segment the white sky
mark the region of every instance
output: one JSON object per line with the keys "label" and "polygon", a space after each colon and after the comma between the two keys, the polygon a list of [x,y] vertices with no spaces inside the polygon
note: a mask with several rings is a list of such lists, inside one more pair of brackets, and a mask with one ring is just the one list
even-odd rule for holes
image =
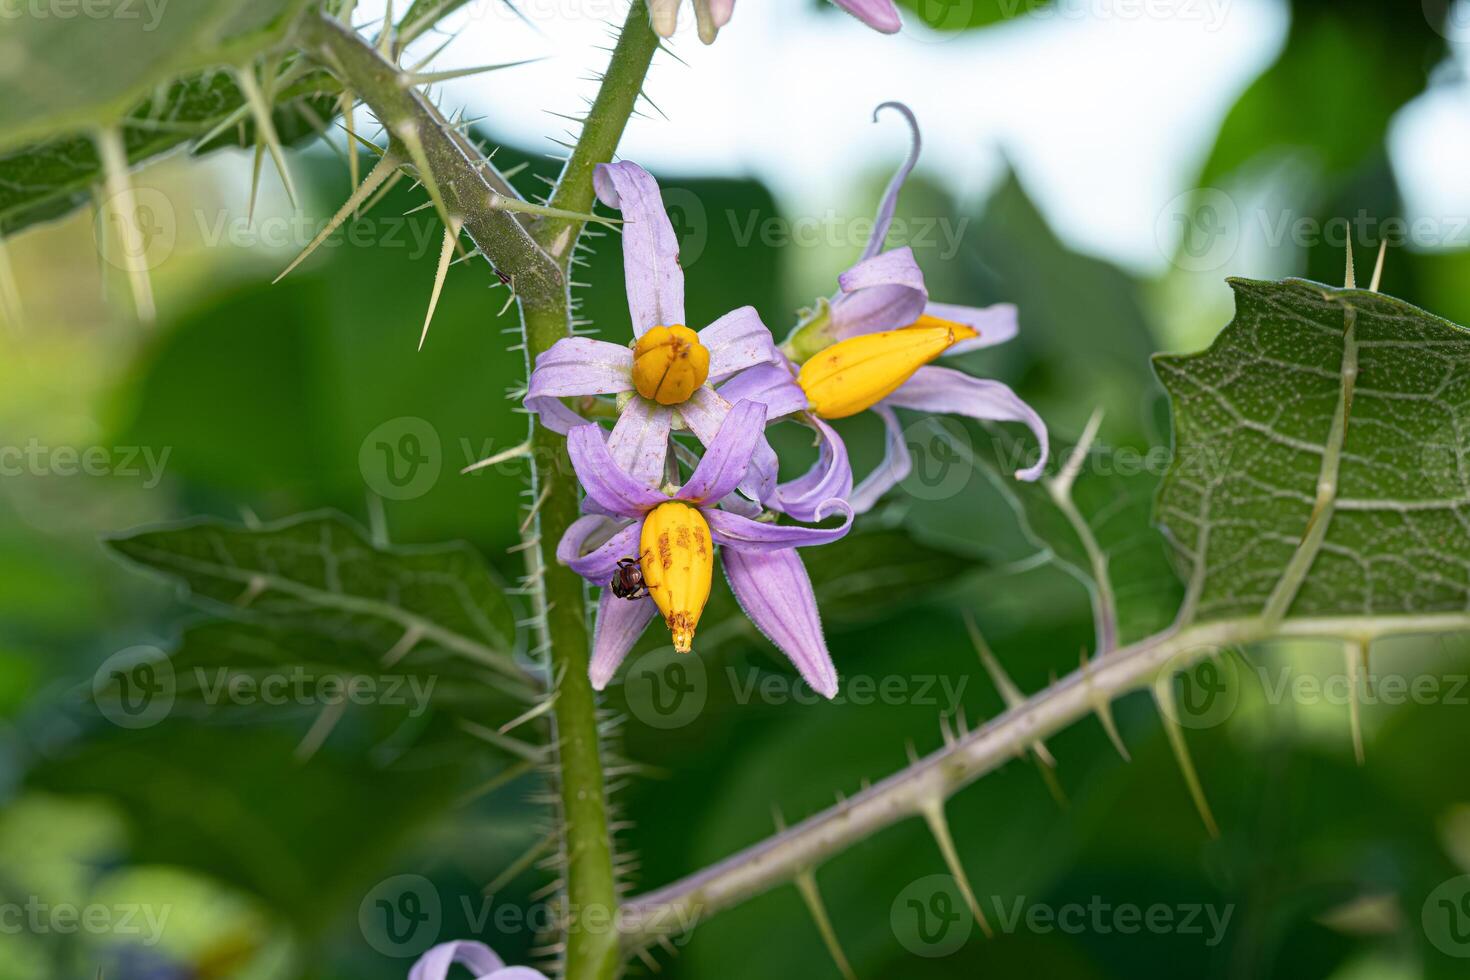
{"label": "white sky", "polygon": [[[742,0],[714,46],[698,43],[687,4],[672,48],[687,66],[661,54],[644,90],[666,115],[633,120],[620,155],[665,172],[756,176],[772,188],[789,214],[817,214],[848,203],[839,196],[858,176],[888,171],[902,158],[907,136],[895,116],[872,126],[870,110],[885,99],[906,101],[918,115],[927,145],[919,167],[967,202],[983,198],[1009,156],[1055,229],[1074,245],[1145,271],[1164,264],[1155,236],[1155,218],[1192,182],[1226,111],[1252,79],[1274,59],[1284,41],[1288,14],[1283,0],[1061,0],[1058,11],[1033,13],[1003,26],[948,36],[910,28],[898,37],[879,35],[848,16],[813,9],[812,0]],[[527,145],[546,147],[570,125],[544,110],[577,114],[596,88],[589,77],[605,65],[613,26],[622,20],[627,0],[515,0],[534,30],[496,0],[477,0],[445,24],[459,33],[434,65],[441,69],[542,57],[538,63],[451,82],[444,104],[465,105],[499,132]],[[1470,101],[1463,87],[1421,99],[1402,114],[1394,131],[1394,147],[1411,212],[1470,214],[1470,186],[1459,164],[1470,150]],[[382,0],[360,3],[359,24],[381,12]]]}

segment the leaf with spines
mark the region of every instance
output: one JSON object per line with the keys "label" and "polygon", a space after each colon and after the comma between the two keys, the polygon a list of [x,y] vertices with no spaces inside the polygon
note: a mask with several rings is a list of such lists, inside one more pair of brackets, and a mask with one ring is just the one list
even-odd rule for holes
{"label": "leaf with spines", "polygon": [[268,619],[275,624],[336,636],[350,635],[391,661],[422,645],[440,648],[486,666],[505,679],[529,690],[530,679],[513,661],[518,645],[514,613],[503,587],[477,553],[463,545],[410,548],[376,547],[358,527],[335,514],[313,514],[254,529],[210,519],[136,532],[110,540],[112,548],[136,562],[179,579],[192,595],[217,610]]}
{"label": "leaf with spines", "polygon": [[1157,518],[1173,544],[1182,574],[1191,585],[1187,618],[1206,620],[1236,617],[1391,617],[1464,612],[1470,602],[1470,408],[1470,332],[1397,299],[1364,290],[1342,289],[1299,280],[1276,283],[1234,280],[1237,316],[1204,353],[1156,357],[1155,367],[1174,404],[1175,452],[1157,499]]}

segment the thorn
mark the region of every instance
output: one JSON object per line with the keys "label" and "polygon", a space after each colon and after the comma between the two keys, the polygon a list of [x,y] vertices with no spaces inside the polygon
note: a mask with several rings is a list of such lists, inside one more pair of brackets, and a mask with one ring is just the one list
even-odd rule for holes
{"label": "thorn", "polygon": [[488,897],[492,897],[545,854],[555,848],[559,840],[559,832],[555,830],[537,841],[519,857],[506,867],[483,888],[482,893]]}
{"label": "thorn", "polygon": [[1177,720],[1177,706],[1174,696],[1172,675],[1166,672],[1157,679],[1153,687],[1153,691],[1167,735],[1193,800],[1210,836],[1218,840],[1219,830],[1206,799],[1196,771],[1189,754],[1182,729]]}
{"label": "thorn", "polygon": [[306,763],[316,754],[344,715],[348,702],[342,700],[327,703],[323,708],[295,750],[295,758],[298,763]]}
{"label": "thorn", "polygon": [[390,62],[395,62],[395,30],[393,0],[387,0],[382,29],[378,41],[378,49],[381,56]]}
{"label": "thorn", "polygon": [[366,495],[366,502],[368,514],[370,541],[375,548],[382,550],[390,547],[390,540],[387,528],[385,508],[381,497],[369,490]]}
{"label": "thorn", "polygon": [[452,219],[452,223],[446,227],[432,291],[418,347],[420,352],[426,340],[428,331],[447,276],[448,267],[456,244],[461,223],[458,219]]}
{"label": "thorn", "polygon": [[542,716],[550,711],[559,695],[559,690],[554,692],[527,711],[501,726],[497,731],[499,735],[504,735],[523,724]]}
{"label": "thorn", "polygon": [[531,445],[529,439],[527,441],[464,467],[460,472],[463,475],[515,458],[527,457],[531,456]]}
{"label": "thorn", "polygon": [[921,811],[937,843],[949,870],[961,891],[965,901],[975,919],[988,939],[994,939],[994,934],[977,900],[956,850],[949,828],[942,801],[934,800],[922,804]]}
{"label": "thorn", "polygon": [[104,188],[112,215],[120,229],[126,267],[138,318],[142,323],[153,324],[156,312],[146,260],[146,246],[139,220],[139,210],[128,173],[128,164],[125,147],[120,130],[109,128],[97,131],[96,142],[104,173]]}
{"label": "thorn", "polygon": [[1112,713],[1110,701],[1093,686],[1089,660],[1085,649],[1081,651],[1080,660],[1084,683],[1096,715],[1110,740],[1125,762],[1131,762],[1131,757],[1119,733]]}
{"label": "thorn", "polygon": [[821,898],[814,875],[810,869],[804,869],[796,875],[794,882],[815,923],[825,945],[842,976],[847,980],[856,980],[856,976],[840,945],[834,929]]}
{"label": "thorn", "polygon": [[[967,610],[964,617],[969,635],[983,665],[995,684],[1008,708],[1016,708],[1025,702],[1025,697],[1009,677],[993,654],[983,637],[972,614]],[[1056,762],[1041,740],[1037,738],[1030,746],[1040,760],[1048,766],[1055,768]]]}
{"label": "thorn", "polygon": [[431,72],[410,71],[399,75],[400,85],[406,88],[422,85],[427,85],[525,65],[547,60],[543,58],[532,58],[513,62]]}
{"label": "thorn", "polygon": [[226,129],[241,122],[249,112],[249,105],[241,105],[221,119],[214,127],[195,141],[194,146],[198,148],[207,146],[214,140],[221,136]]}
{"label": "thorn", "polygon": [[269,151],[283,184],[292,208],[298,208],[295,187],[285,162],[282,147],[275,129],[270,105],[259,86],[252,68],[244,67],[236,71],[237,82],[255,120],[257,132],[257,146],[263,140]]}
{"label": "thorn", "polygon": [[1346,247],[1345,288],[1350,289],[1356,288],[1355,273],[1351,240]]}
{"label": "thorn", "polygon": [[376,194],[363,205],[360,213],[365,214],[371,211],[399,182],[405,178],[404,171],[400,169],[394,173],[379,189]]}
{"label": "thorn", "polygon": [[359,213],[359,207],[369,195],[381,185],[397,169],[398,161],[392,154],[385,154],[371,170],[364,181],[353,190],[349,197],[328,222],[296,257],[271,283],[277,283],[297,267],[333,233],[355,213]]}
{"label": "thorn", "polygon": [[247,208],[247,225],[253,225],[253,217],[259,189],[264,153],[263,145],[258,140],[254,147],[250,190]]}
{"label": "thorn", "polygon": [[1347,640],[1343,646],[1350,689],[1349,698],[1349,714],[1352,742],[1356,761],[1359,766],[1364,765],[1365,758],[1361,722],[1360,685],[1367,668],[1368,644],[1362,640]]}
{"label": "thorn", "polygon": [[1380,243],[1379,249],[1371,282],[1369,288],[1370,292],[1378,292],[1380,287],[1382,276],[1384,269],[1388,241],[1385,237]]}
{"label": "thorn", "polygon": [[614,219],[602,216],[549,207],[513,199],[492,191],[490,195],[489,206],[493,209],[534,214],[546,217],[555,217],[603,224],[613,228],[622,223],[620,219]]}

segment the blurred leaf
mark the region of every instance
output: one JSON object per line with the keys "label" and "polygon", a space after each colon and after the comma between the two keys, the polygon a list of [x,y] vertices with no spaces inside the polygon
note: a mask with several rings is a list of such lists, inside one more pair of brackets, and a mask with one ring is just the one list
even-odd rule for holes
{"label": "blurred leaf", "polygon": [[[1174,405],[1175,456],[1159,494],[1158,513],[1186,575],[1200,575],[1199,618],[1259,614],[1316,520],[1328,527],[1289,610],[1292,615],[1361,615],[1463,611],[1470,594],[1458,557],[1470,550],[1464,434],[1470,395],[1470,332],[1402,301],[1367,291],[1340,289],[1298,280],[1275,283],[1233,280],[1237,316],[1204,353],[1156,357],[1156,367]],[[1357,379],[1343,418],[1347,436],[1338,454],[1330,445],[1349,351]],[[1318,514],[1315,504],[1328,460],[1341,463],[1335,478],[1335,511]]]}
{"label": "blurred leaf", "polygon": [[1424,90],[1430,70],[1446,55],[1445,37],[1439,32],[1449,5],[1438,1],[1386,3],[1377,0],[1299,0],[1291,5],[1292,22],[1284,50],[1276,62],[1243,94],[1227,117],[1199,182],[1208,187],[1263,154],[1290,148],[1309,155],[1331,177],[1344,176],[1382,146],[1391,116],[1404,104]]}
{"label": "blurred leaf", "polygon": [[0,102],[0,145],[9,146],[121,122],[146,98],[165,91],[181,76],[212,68],[247,64],[284,41],[308,0],[193,0],[184,4],[135,0],[96,0],[71,16],[30,16],[11,18],[7,31],[6,99]]}
{"label": "blurred leaf", "polygon": [[826,547],[805,550],[802,557],[812,578],[819,605],[825,618],[854,623],[880,618],[930,598],[967,572],[983,568],[989,563],[917,540],[910,532],[901,529],[857,531]]}
{"label": "blurred leaf", "polygon": [[989,26],[1032,13],[1044,16],[1052,12],[1052,0],[899,0],[899,5],[907,10],[911,19],[916,19],[930,29],[941,32],[954,32]]}
{"label": "blurred leaf", "polygon": [[442,648],[521,681],[526,677],[513,661],[517,643],[514,613],[502,586],[478,554],[465,545],[407,548],[378,547],[370,543],[363,532],[338,515],[307,515],[255,529],[213,520],[198,520],[112,539],[109,545],[135,562],[175,577],[196,597],[229,611],[264,616],[311,632],[350,636],[386,655],[408,639]]}

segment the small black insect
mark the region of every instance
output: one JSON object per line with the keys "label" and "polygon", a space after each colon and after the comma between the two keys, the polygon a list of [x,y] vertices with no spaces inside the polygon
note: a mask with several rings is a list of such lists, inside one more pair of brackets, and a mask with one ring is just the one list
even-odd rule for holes
{"label": "small black insect", "polygon": [[650,593],[643,579],[641,566],[637,558],[625,557],[620,560],[609,585],[614,595],[622,599],[635,600],[647,597]]}

